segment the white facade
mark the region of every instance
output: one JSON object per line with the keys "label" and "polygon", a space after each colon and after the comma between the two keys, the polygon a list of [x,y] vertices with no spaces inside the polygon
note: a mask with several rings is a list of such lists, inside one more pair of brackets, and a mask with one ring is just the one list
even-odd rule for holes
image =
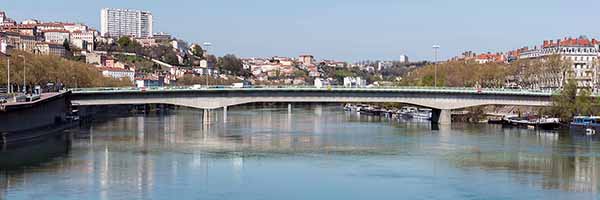
{"label": "white facade", "polygon": [[3,38],[0,38],[0,39],[0,52],[3,54],[10,54],[7,42],[1,39]]}
{"label": "white facade", "polygon": [[366,80],[364,80],[360,77],[345,77],[344,80],[344,87],[366,87]]}
{"label": "white facade", "polygon": [[409,59],[407,55],[401,55],[400,58],[399,62],[400,61],[402,63],[408,63],[409,61]]}
{"label": "white facade", "polygon": [[87,31],[88,29],[88,27],[86,25],[82,24],[65,24],[64,27],[64,29],[70,32],[83,31]]}
{"label": "white facade", "polygon": [[314,81],[314,86],[317,88],[322,88],[323,86],[323,82],[321,78],[315,78]]}
{"label": "white facade", "polygon": [[36,46],[35,53],[37,53],[43,55],[52,55],[62,57],[66,56],[67,51],[66,50],[62,45],[63,44],[57,44],[41,42],[39,43],[37,43]]}
{"label": "white facade", "polygon": [[20,23],[27,25],[35,25],[41,23],[37,20],[33,19],[28,19],[23,21]]}
{"label": "white facade", "polygon": [[15,23],[12,19],[8,18],[8,17],[5,12],[1,11],[0,12],[0,26],[12,24],[14,25]]}
{"label": "white facade", "polygon": [[89,51],[93,51],[96,36],[96,32],[92,31],[75,31],[71,33],[70,40],[73,45],[83,50]]}
{"label": "white facade", "polygon": [[570,77],[567,77],[563,74],[554,74],[540,73],[539,76],[544,78],[539,78],[538,82],[535,87],[541,89],[547,89],[554,90],[562,87],[566,78],[571,78],[577,81],[578,88],[588,88],[596,92],[600,90],[598,78],[598,67],[594,64],[598,58],[599,54],[598,48],[594,46],[555,46],[546,48],[534,49],[521,53],[519,59],[529,59],[542,58],[554,55],[559,55],[561,60],[572,63]]}
{"label": "white facade", "polygon": [[133,10],[123,9],[116,9],[106,8],[101,10],[101,35],[105,37],[119,37],[123,36],[144,37],[152,37],[153,29],[153,18],[151,13],[146,11]]}
{"label": "white facade", "polygon": [[135,73],[136,72],[125,69],[117,68],[109,68],[105,67],[107,68],[100,68],[101,71],[103,76],[108,77],[117,78],[115,79],[127,78],[133,82],[134,80],[135,82],[134,76],[135,78]]}
{"label": "white facade", "polygon": [[53,43],[58,44],[62,44],[65,40],[70,41],[70,33],[66,31],[46,31],[45,33],[44,31],[44,36],[45,42]]}

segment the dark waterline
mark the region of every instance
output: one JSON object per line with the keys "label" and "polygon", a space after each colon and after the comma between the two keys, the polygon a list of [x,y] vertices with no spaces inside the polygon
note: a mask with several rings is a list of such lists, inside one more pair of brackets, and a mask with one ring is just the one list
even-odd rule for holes
{"label": "dark waterline", "polygon": [[53,137],[35,145],[7,150],[0,153],[2,160],[16,161],[20,167],[0,171],[0,199],[597,199],[600,180],[600,143],[593,138],[586,136],[572,136],[567,133],[549,132],[521,129],[504,129],[500,126],[456,124],[433,132],[428,122],[400,122],[383,118],[344,113],[339,106],[312,105],[296,107],[290,115],[285,108],[263,108],[245,107],[229,108],[226,124],[221,112],[213,113],[213,124],[202,126],[202,114],[197,110],[180,109],[161,114],[131,115],[98,119],[86,127],[75,130],[71,137]]}

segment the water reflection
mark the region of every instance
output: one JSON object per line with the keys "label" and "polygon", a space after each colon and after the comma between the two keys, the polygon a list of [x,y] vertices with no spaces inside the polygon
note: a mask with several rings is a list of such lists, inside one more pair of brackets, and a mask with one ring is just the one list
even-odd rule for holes
{"label": "water reflection", "polygon": [[26,184],[31,174],[29,173],[32,168],[39,171],[58,172],[65,170],[65,163],[61,162],[49,162],[53,160],[59,160],[67,155],[71,148],[71,133],[62,131],[48,133],[43,136],[37,137],[30,140],[6,145],[0,151],[0,199],[5,199],[9,190],[13,188],[19,188]]}
{"label": "water reflection", "polygon": [[[597,141],[560,132],[541,132],[523,129],[505,129],[499,126],[456,124],[433,131],[429,122],[407,122],[343,112],[339,106],[310,105],[293,107],[291,114],[286,107],[229,107],[227,122],[219,120],[224,118],[222,111],[213,111],[211,124],[202,124],[202,111],[184,109],[158,114],[102,118],[78,130],[69,156],[51,160],[43,165],[29,168],[16,173],[2,175],[0,183],[6,198],[42,195],[47,198],[74,199],[164,199],[182,198],[225,199],[282,199],[291,194],[302,199],[336,198],[355,199],[366,193],[374,198],[397,197],[397,188],[407,188],[406,197],[423,198],[477,199],[506,195],[521,197],[570,199],[583,197],[592,199],[598,194],[599,170],[597,166],[600,147]],[[484,187],[472,179],[503,189],[509,193]],[[437,196],[432,196],[431,188],[435,188]],[[472,193],[470,198],[460,191]],[[515,195],[509,191],[523,191]]]}

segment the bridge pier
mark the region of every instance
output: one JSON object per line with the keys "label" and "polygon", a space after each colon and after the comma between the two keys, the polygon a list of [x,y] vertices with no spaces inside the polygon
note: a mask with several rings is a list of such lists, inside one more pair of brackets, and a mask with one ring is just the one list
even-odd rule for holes
{"label": "bridge pier", "polygon": [[202,122],[203,124],[207,124],[211,123],[211,118],[210,109],[204,109],[203,112]]}
{"label": "bridge pier", "polygon": [[223,120],[225,124],[227,121],[227,114],[228,108],[229,107],[225,106],[223,108]]}
{"label": "bridge pier", "polygon": [[292,112],[292,105],[290,102],[288,105],[288,114],[291,114]]}
{"label": "bridge pier", "polygon": [[431,118],[432,123],[434,123],[442,125],[450,125],[451,123],[451,110],[437,109],[433,109],[432,112],[432,120]]}

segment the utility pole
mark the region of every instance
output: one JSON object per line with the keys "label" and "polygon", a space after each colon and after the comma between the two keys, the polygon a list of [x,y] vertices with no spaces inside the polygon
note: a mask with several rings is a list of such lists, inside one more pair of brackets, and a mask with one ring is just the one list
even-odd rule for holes
{"label": "utility pole", "polygon": [[434,88],[437,88],[437,66],[438,68],[437,64],[439,63],[437,63],[438,57],[437,59],[438,50],[440,47],[440,45],[433,45],[432,47],[434,50]]}

